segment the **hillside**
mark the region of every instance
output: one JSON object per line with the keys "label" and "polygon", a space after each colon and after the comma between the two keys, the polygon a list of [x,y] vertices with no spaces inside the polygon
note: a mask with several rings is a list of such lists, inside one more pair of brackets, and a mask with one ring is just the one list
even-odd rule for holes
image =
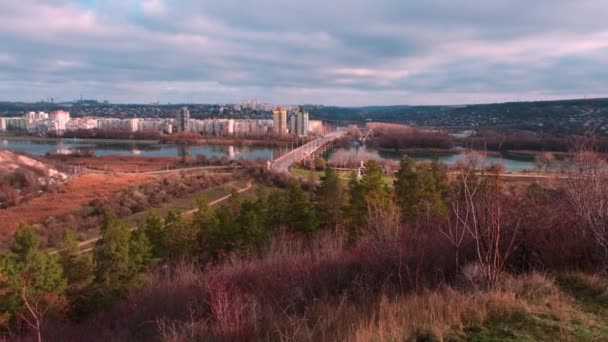
{"label": "hillside", "polygon": [[49,189],[67,180],[68,176],[49,165],[26,156],[13,153],[9,151],[0,150],[0,208],[17,204],[25,198],[30,197],[38,193]]}
{"label": "hillside", "polygon": [[387,106],[355,107],[307,106],[313,118],[334,121],[360,122],[373,121],[398,122],[416,125],[454,127],[504,127],[529,130],[557,134],[581,133],[588,124],[595,127],[599,133],[608,134],[608,99],[573,100],[525,102],[519,102],[488,104],[477,104],[457,106]]}

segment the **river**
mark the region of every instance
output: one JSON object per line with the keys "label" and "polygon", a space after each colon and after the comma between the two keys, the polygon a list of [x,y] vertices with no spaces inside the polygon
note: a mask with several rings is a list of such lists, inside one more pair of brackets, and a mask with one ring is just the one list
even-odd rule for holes
{"label": "river", "polygon": [[[265,146],[243,146],[212,144],[183,146],[168,144],[162,144],[152,141],[107,140],[99,141],[87,139],[28,139],[24,138],[16,139],[0,139],[0,149],[25,152],[34,155],[44,155],[48,153],[62,153],[67,154],[80,150],[94,150],[96,156],[113,155],[129,156],[134,155],[156,157],[204,156],[208,158],[218,157],[216,158],[227,157],[232,159],[263,160],[271,160],[286,152],[284,148]],[[339,148],[330,150],[325,157],[339,165],[341,160],[353,159],[387,159],[397,161],[406,153],[400,152],[379,150],[364,146],[353,146],[346,148]],[[500,157],[487,156],[485,160],[485,166],[497,163],[504,165],[507,170],[513,172],[536,169],[533,158],[528,156],[504,155]],[[444,153],[438,155],[439,160],[448,165],[453,165],[464,158],[464,154],[457,152],[453,153]],[[434,157],[432,153],[413,152],[407,154],[415,160],[430,160]]]}
{"label": "river", "polygon": [[241,146],[212,144],[181,146],[170,144],[162,144],[151,141],[107,140],[99,141],[83,139],[0,139],[0,149],[23,152],[33,155],[41,156],[50,153],[60,153],[67,154],[81,150],[93,150],[96,156],[112,155],[161,157],[202,156],[209,158],[218,157],[227,157],[232,159],[269,160],[285,152],[282,148],[267,146]]}
{"label": "river", "polygon": [[[340,165],[349,161],[356,160],[381,159],[386,159],[398,162],[406,154],[415,160],[419,161],[432,160],[435,154],[427,152],[400,152],[379,150],[364,146],[353,146],[346,148],[338,148],[330,150],[326,157],[335,165]],[[527,170],[532,171],[537,169],[532,156],[525,156],[504,154],[500,156],[486,156],[483,161],[483,165],[489,166],[493,164],[502,164],[507,171],[514,172]],[[466,158],[465,152],[456,150],[454,153],[440,153],[436,155],[439,160],[447,165],[453,165]]]}

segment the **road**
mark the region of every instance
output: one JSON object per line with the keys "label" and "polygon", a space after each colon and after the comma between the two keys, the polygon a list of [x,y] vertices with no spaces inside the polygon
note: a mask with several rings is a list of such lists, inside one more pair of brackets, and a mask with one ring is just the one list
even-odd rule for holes
{"label": "road", "polygon": [[270,168],[273,171],[279,173],[289,173],[289,169],[291,165],[299,161],[313,152],[322,146],[332,141],[341,137],[346,134],[346,131],[336,131],[314,140],[299,147],[276,159],[271,163]]}
{"label": "road", "polygon": [[[101,239],[101,235],[81,242],[77,245],[80,249],[80,253],[84,253],[93,250],[97,241]],[[216,205],[230,198],[232,196],[229,194],[213,201],[209,203],[210,207]],[[249,181],[245,187],[237,190],[240,193],[250,190],[253,186],[253,181]],[[195,209],[181,213],[182,216],[188,215],[194,213],[199,209]],[[55,250],[50,252],[50,254],[55,254],[59,251]],[[138,227],[131,227],[130,230],[134,230]]]}

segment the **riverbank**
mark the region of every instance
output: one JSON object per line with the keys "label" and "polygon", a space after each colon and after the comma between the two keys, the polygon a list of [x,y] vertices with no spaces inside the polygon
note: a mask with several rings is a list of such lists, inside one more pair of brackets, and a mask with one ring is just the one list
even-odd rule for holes
{"label": "riverbank", "polygon": [[190,145],[221,145],[244,146],[284,146],[291,143],[291,141],[274,140],[258,139],[252,139],[230,138],[223,138],[220,137],[216,138],[206,138],[198,139]]}
{"label": "riverbank", "polygon": [[183,146],[212,145],[252,146],[277,146],[275,147],[290,145],[300,145],[306,142],[314,139],[314,137],[302,138],[294,138],[287,136],[281,136],[283,137],[269,135],[256,137],[222,136],[203,136],[196,134],[185,134],[181,135],[171,135],[163,137],[160,141],[161,144],[171,144]]}
{"label": "riverbank", "polygon": [[[375,147],[376,150],[383,152],[389,152],[409,154],[427,154],[431,155],[434,154],[447,156],[448,155],[457,155],[462,153],[471,151],[472,152],[482,153],[488,156],[497,158],[504,157],[518,157],[525,158],[528,160],[533,160],[538,156],[550,154],[557,160],[563,160],[573,156],[574,152],[552,151],[520,150],[488,151],[490,150],[469,150],[462,147],[457,147],[449,149],[433,148],[407,148],[395,149]],[[608,153],[598,153],[599,156],[604,157],[608,157]]]}
{"label": "riverbank", "polygon": [[0,140],[28,141],[53,142],[69,141],[82,142],[84,143],[89,142],[96,143],[94,142],[105,143],[122,143],[127,142],[131,143],[152,144],[157,144],[161,141],[157,140],[135,139],[124,139],[88,138],[73,138],[51,137],[44,137],[34,136],[20,135],[6,134],[2,133],[4,134],[0,134]]}

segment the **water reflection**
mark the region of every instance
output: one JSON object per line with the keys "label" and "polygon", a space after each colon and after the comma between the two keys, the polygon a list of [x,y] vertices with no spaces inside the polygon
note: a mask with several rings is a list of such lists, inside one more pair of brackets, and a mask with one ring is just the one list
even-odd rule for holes
{"label": "water reflection", "polygon": [[[389,160],[397,162],[406,154],[413,159],[419,161],[429,161],[436,157],[440,161],[448,165],[454,165],[466,159],[466,154],[462,152],[446,153],[410,152],[409,153],[392,151],[380,151],[376,149],[364,146],[351,146],[347,148],[337,148],[330,151],[327,157],[332,164],[341,167],[347,167],[350,165],[357,165],[362,161],[364,162],[371,159],[380,160]],[[485,156],[482,165],[489,166],[493,164],[500,164],[504,165],[507,171],[514,172],[528,170],[533,170],[537,168],[532,157],[503,155],[504,156]]]}
{"label": "water reflection", "polygon": [[182,146],[159,144],[152,142],[114,141],[94,141],[67,139],[53,140],[9,140],[2,140],[0,148],[15,151],[21,151],[36,155],[44,155],[48,153],[61,153],[68,154],[77,151],[84,151],[89,150],[94,152],[96,156],[113,155],[135,155],[153,157],[187,157],[204,156],[208,158],[220,158],[225,157],[233,159],[243,158],[250,160],[271,160],[273,155],[277,155],[276,148],[265,146],[242,146],[220,145],[182,145]]}

